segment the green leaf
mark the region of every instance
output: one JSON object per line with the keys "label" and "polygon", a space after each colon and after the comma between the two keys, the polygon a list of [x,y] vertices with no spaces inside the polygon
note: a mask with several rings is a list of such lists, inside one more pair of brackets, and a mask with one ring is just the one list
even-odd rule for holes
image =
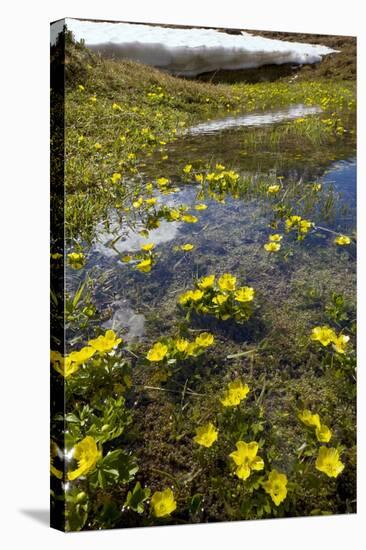
{"label": "green leaf", "polygon": [[88,517],[89,503],[87,495],[83,492],[76,488],[67,493],[66,494],[66,505],[65,509],[66,515],[66,531],[80,531],[84,526],[86,522]]}
{"label": "green leaf", "polygon": [[204,495],[196,493],[191,499],[189,508],[190,514],[195,515],[198,511],[201,505],[203,498],[203,496]]}
{"label": "green leaf", "polygon": [[130,482],[134,477],[138,469],[135,459],[121,450],[115,450],[107,454],[100,463],[97,469],[90,477],[90,482],[93,487],[97,487],[98,486],[103,489],[110,486],[120,483],[124,484]]}
{"label": "green leaf", "polygon": [[124,506],[131,509],[136,512],[140,514],[144,513],[144,503],[149,497],[151,492],[149,488],[142,489],[140,482],[137,482],[133,490],[128,492],[126,500]]}
{"label": "green leaf", "polygon": [[77,308],[76,307],[80,300],[84,289],[85,287],[85,280],[79,287],[74,297],[72,302],[73,308]]}

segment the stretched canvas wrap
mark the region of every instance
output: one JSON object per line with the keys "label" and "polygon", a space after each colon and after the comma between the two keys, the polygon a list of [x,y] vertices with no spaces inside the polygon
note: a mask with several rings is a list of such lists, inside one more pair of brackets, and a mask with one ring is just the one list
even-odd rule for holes
{"label": "stretched canvas wrap", "polygon": [[72,531],[355,513],[356,507],[356,142],[355,126],[356,38],[350,37],[68,19],[51,24],[51,525],[59,530]]}

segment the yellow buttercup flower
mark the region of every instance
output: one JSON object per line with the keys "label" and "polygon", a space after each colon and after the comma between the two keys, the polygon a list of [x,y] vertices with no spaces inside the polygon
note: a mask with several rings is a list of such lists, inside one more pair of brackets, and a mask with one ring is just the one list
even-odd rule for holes
{"label": "yellow buttercup flower", "polygon": [[298,225],[301,221],[301,216],[298,215],[294,215],[289,217],[285,222],[286,229],[289,230],[293,228],[294,226],[298,226]]}
{"label": "yellow buttercup flower", "polygon": [[164,177],[162,177],[157,179],[157,183],[160,187],[164,187],[169,183],[169,179]]}
{"label": "yellow buttercup flower", "polygon": [[93,437],[87,435],[82,441],[76,444],[74,448],[73,457],[77,460],[78,464],[78,469],[68,472],[68,479],[71,481],[76,479],[81,476],[83,476],[94,470],[95,466],[102,456],[102,452],[98,449],[97,444]]}
{"label": "yellow buttercup flower", "polygon": [[322,443],[328,443],[332,437],[332,433],[328,426],[321,424],[319,428],[318,426],[315,431],[317,440]]}
{"label": "yellow buttercup flower", "polygon": [[203,347],[207,347],[211,346],[214,342],[214,335],[211,334],[207,332],[203,332],[203,333],[196,337],[195,342],[198,346]]}
{"label": "yellow buttercup flower", "polygon": [[313,327],[310,339],[314,341],[319,341],[322,345],[326,347],[327,346],[337,338],[335,333],[333,329],[326,325],[322,326]]}
{"label": "yellow buttercup flower", "polygon": [[187,164],[183,169],[183,171],[185,174],[189,174],[190,173],[192,169],[192,165],[191,164]]}
{"label": "yellow buttercup flower", "polygon": [[274,242],[278,242],[282,240],[283,236],[279,234],[273,234],[269,236],[269,241]]}
{"label": "yellow buttercup flower", "polygon": [[105,335],[101,335],[96,338],[89,341],[88,344],[98,352],[103,353],[109,352],[116,348],[122,341],[122,339],[117,337],[116,333],[110,329],[105,332]]}
{"label": "yellow buttercup flower", "polygon": [[79,253],[73,252],[67,254],[68,259],[70,267],[74,269],[80,269],[84,266],[85,262],[85,257],[83,253]]}
{"label": "yellow buttercup flower", "polygon": [[132,205],[133,207],[133,208],[137,209],[141,207],[143,203],[143,198],[141,195],[137,200],[133,201]]}
{"label": "yellow buttercup flower", "polygon": [[271,185],[267,188],[267,192],[271,194],[275,194],[279,192],[280,188],[280,185],[276,184],[277,185]]}
{"label": "yellow buttercup flower", "polygon": [[184,244],[180,246],[181,250],[186,251],[190,251],[194,249],[194,245],[189,243],[185,243],[187,244]]}
{"label": "yellow buttercup flower", "polygon": [[147,359],[152,362],[158,362],[164,359],[168,351],[168,346],[157,341],[149,351],[147,355]]}
{"label": "yellow buttercup flower", "polygon": [[70,355],[64,357],[60,352],[56,351],[51,351],[50,356],[51,363],[54,369],[66,378],[73,374],[79,369],[80,365],[88,361],[94,354],[96,350],[90,347],[86,346],[79,351],[74,351],[70,353]]}
{"label": "yellow buttercup flower", "polygon": [[270,495],[273,502],[278,506],[284,501],[287,495],[287,485],[288,481],[286,475],[277,471],[278,470],[274,469],[269,473],[268,480],[262,483],[264,490]]}
{"label": "yellow buttercup flower", "polygon": [[333,448],[329,448],[322,446],[319,450],[315,465],[316,469],[326,474],[327,476],[336,478],[344,469],[344,464],[340,460],[339,453],[337,449]]}
{"label": "yellow buttercup flower", "polygon": [[181,220],[187,223],[196,223],[198,220],[199,219],[195,216],[188,214],[186,214],[181,217]]}
{"label": "yellow buttercup flower", "polygon": [[350,245],[351,241],[350,237],[344,235],[340,235],[334,239],[334,243],[340,246]]}
{"label": "yellow buttercup flower", "polygon": [[307,220],[301,220],[300,223],[299,228],[301,233],[307,233],[309,230],[313,225],[313,223]]}
{"label": "yellow buttercup flower", "polygon": [[223,399],[220,400],[224,407],[234,407],[240,404],[242,400],[244,400],[249,392],[249,388],[247,384],[243,384],[241,380],[237,378],[237,380],[230,382],[226,391],[225,391]]}
{"label": "yellow buttercup flower", "polygon": [[96,150],[100,150],[102,147],[102,145],[98,142],[97,141],[94,145],[94,147]]}
{"label": "yellow buttercup flower", "polygon": [[191,297],[192,291],[190,290],[180,295],[178,300],[179,304],[184,305],[186,305],[190,300],[191,302]]}
{"label": "yellow buttercup flower", "polygon": [[141,249],[145,251],[150,251],[155,248],[155,243],[146,243],[148,244],[141,245]]}
{"label": "yellow buttercup flower", "polygon": [[199,288],[204,289],[210,288],[214,285],[215,279],[215,275],[208,275],[210,276],[203,277],[199,280],[198,284]]}
{"label": "yellow buttercup flower", "polygon": [[218,170],[221,171],[225,170],[225,166],[219,163],[216,163],[215,167],[217,171]]}
{"label": "yellow buttercup flower", "polygon": [[143,260],[136,265],[136,269],[143,273],[147,273],[151,271],[152,266],[152,262],[151,258],[148,258]]}
{"label": "yellow buttercup flower", "polygon": [[203,204],[196,204],[194,208],[198,211],[202,211],[208,208],[207,205],[202,203]]}
{"label": "yellow buttercup flower", "polygon": [[274,242],[270,242],[265,244],[264,243],[264,247],[267,252],[276,252],[280,250],[282,244]]}
{"label": "yellow buttercup flower", "polygon": [[177,507],[173,492],[169,487],[165,491],[161,492],[156,491],[152,496],[151,501],[151,508],[153,513],[155,517],[165,517],[170,515]]}
{"label": "yellow buttercup flower", "polygon": [[122,177],[120,173],[113,173],[111,177],[112,183],[116,183],[121,180],[121,176]]}
{"label": "yellow buttercup flower", "polygon": [[194,301],[200,301],[204,295],[203,291],[202,291],[198,289],[197,290],[191,291],[190,296],[191,300]]}
{"label": "yellow buttercup flower", "polygon": [[197,346],[196,342],[190,342],[188,346],[187,345],[186,354],[189,356],[196,357],[198,354],[200,350],[200,348],[201,347]]}
{"label": "yellow buttercup flower", "polygon": [[157,203],[157,199],[156,197],[153,197],[145,199],[145,203],[149,205],[153,205]]}
{"label": "yellow buttercup flower", "polygon": [[183,352],[187,351],[187,349],[189,345],[189,341],[183,338],[176,340],[175,344],[176,348],[178,351],[183,353]]}
{"label": "yellow buttercup flower", "polygon": [[83,364],[89,360],[96,352],[96,351],[97,350],[92,347],[86,346],[80,350],[71,352],[68,356],[68,360],[73,363]]}
{"label": "yellow buttercup flower", "polygon": [[85,89],[85,87],[83,85],[79,84],[78,87],[79,91],[84,91]]}
{"label": "yellow buttercup flower", "polygon": [[180,219],[181,215],[182,214],[178,211],[180,210],[172,209],[169,212],[169,216],[170,220],[175,221]]}
{"label": "yellow buttercup flower", "polygon": [[218,431],[212,423],[207,423],[207,424],[196,429],[196,435],[193,440],[200,445],[208,448],[212,446],[212,445],[218,438]]}
{"label": "yellow buttercup flower", "polygon": [[238,478],[243,480],[247,479],[250,475],[252,470],[258,471],[264,469],[264,462],[262,458],[256,455],[259,447],[258,443],[253,441],[249,443],[242,441],[238,441],[236,444],[237,450],[233,452],[229,455],[237,466],[235,472]]}
{"label": "yellow buttercup flower", "polygon": [[231,291],[235,290],[236,284],[236,277],[228,273],[224,273],[218,280],[218,284],[220,289],[223,290]]}
{"label": "yellow buttercup flower", "polygon": [[220,306],[222,305],[228,300],[229,296],[227,295],[221,294],[217,294],[212,300],[212,302]]}
{"label": "yellow buttercup flower", "polygon": [[122,111],[122,107],[118,104],[117,103],[113,103],[112,108],[114,110],[118,111]]}
{"label": "yellow buttercup flower", "polygon": [[339,354],[343,354],[345,353],[347,344],[350,338],[349,336],[343,334],[339,334],[338,336],[333,339],[332,344],[334,350]]}
{"label": "yellow buttercup flower", "polygon": [[298,417],[302,423],[309,427],[314,427],[318,429],[320,429],[321,424],[319,415],[311,413],[311,411],[307,409],[305,409],[299,413]]}
{"label": "yellow buttercup flower", "polygon": [[235,292],[234,296],[236,301],[241,302],[243,303],[252,301],[254,298],[255,290],[251,287],[246,287],[248,286],[240,288]]}
{"label": "yellow buttercup flower", "polygon": [[195,177],[195,181],[196,179],[197,183],[202,183],[203,181],[203,175],[201,174],[196,174]]}

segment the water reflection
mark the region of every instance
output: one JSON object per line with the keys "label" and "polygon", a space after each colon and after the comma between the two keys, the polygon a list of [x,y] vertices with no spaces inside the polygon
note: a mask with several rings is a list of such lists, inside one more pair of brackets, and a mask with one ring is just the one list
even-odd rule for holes
{"label": "water reflection", "polygon": [[192,135],[201,134],[208,134],[236,128],[253,126],[254,127],[265,126],[316,114],[320,112],[321,108],[317,106],[308,106],[301,104],[291,106],[285,109],[267,112],[256,112],[248,114],[242,116],[228,117],[199,124],[188,129],[187,133]]}
{"label": "water reflection", "polygon": [[[136,252],[140,250],[141,246],[150,242],[154,242],[156,246],[169,242],[177,238],[184,225],[182,222],[169,222],[162,219],[158,228],[150,230],[147,238],[138,233],[144,228],[142,224],[138,224],[133,228],[122,227],[115,218],[110,225],[109,231],[105,231],[104,226],[100,224],[96,241],[93,247],[93,251],[107,257],[113,257],[120,254],[128,252]],[[173,194],[160,196],[157,204],[175,207],[181,204],[192,204],[196,195],[196,188],[188,186],[183,189]]]}
{"label": "water reflection", "polygon": [[144,335],[145,329],[145,315],[137,313],[131,308],[126,300],[120,299],[122,300],[117,300],[111,303],[110,306],[113,311],[112,317],[102,324],[103,328],[108,329],[112,329],[119,334],[124,334],[124,340],[129,341],[140,338]]}

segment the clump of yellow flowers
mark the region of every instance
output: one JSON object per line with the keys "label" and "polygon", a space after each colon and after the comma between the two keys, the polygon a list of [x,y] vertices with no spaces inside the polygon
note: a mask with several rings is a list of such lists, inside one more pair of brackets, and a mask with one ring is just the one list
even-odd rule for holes
{"label": "clump of yellow flowers", "polygon": [[135,263],[135,268],[142,273],[149,273],[156,262],[157,255],[153,252],[155,247],[155,243],[151,242],[150,243],[142,244],[140,248],[140,251],[133,255],[129,254],[122,257],[121,260],[124,263],[128,263],[133,261],[138,263]]}
{"label": "clump of yellow flowers", "polygon": [[320,417],[318,413],[313,414],[310,410],[305,409],[299,413],[298,416],[301,422],[305,425],[311,428],[315,428],[315,434],[318,441],[324,443],[328,443],[332,437],[332,433],[328,426],[327,426],[320,421]]}
{"label": "clump of yellow flowers", "polygon": [[193,178],[196,183],[205,188],[208,196],[218,202],[223,202],[225,196],[229,193],[234,197],[238,197],[238,184],[240,176],[236,171],[227,169],[222,163],[216,163],[212,169],[207,169],[206,173],[201,172],[197,173],[192,173],[192,164],[187,164],[183,169],[184,176],[187,181],[191,182]]}
{"label": "clump of yellow flowers", "polygon": [[271,253],[280,251],[281,245],[280,241],[282,240],[283,236],[280,234],[273,234],[269,236],[269,242],[265,244],[264,243],[264,248],[267,252],[271,252]]}
{"label": "clump of yellow flowers", "polygon": [[255,295],[255,290],[250,286],[237,287],[237,278],[233,275],[229,273],[225,273],[216,280],[216,275],[208,275],[196,281],[195,288],[187,291],[180,296],[178,300],[179,304],[188,310],[188,315],[193,311],[199,314],[207,314],[212,315],[221,320],[226,320],[233,317],[237,322],[241,323],[249,319],[252,313],[252,305]]}
{"label": "clump of yellow flowers", "polygon": [[213,334],[206,332],[202,332],[192,341],[185,338],[169,338],[161,342],[156,342],[148,352],[146,358],[151,362],[161,362],[165,360],[170,364],[174,363],[178,360],[184,360],[190,357],[196,357],[202,354],[209,347],[213,345],[215,340]]}
{"label": "clump of yellow flowers", "polygon": [[345,354],[347,345],[349,341],[349,336],[341,333],[337,334],[332,328],[327,325],[317,326],[313,328],[310,337],[311,341],[318,341],[322,346],[326,347],[331,343],[333,348],[336,353],[341,355]]}
{"label": "clump of yellow flowers", "polygon": [[150,505],[153,515],[158,518],[163,517],[169,516],[172,512],[176,510],[176,503],[173,492],[170,488],[168,488],[162,492],[156,491],[152,496]]}
{"label": "clump of yellow flowers", "polygon": [[310,229],[314,227],[314,223],[308,220],[304,219],[298,215],[293,215],[287,218],[285,222],[285,226],[286,232],[297,231],[298,234],[297,239],[299,240],[303,240],[305,236],[310,230]]}
{"label": "clump of yellow flowers", "polygon": [[72,351],[69,355],[63,356],[59,351],[51,351],[50,356],[51,363],[54,369],[66,378],[76,372],[82,365],[87,363],[97,352],[100,355],[113,351],[122,341],[122,339],[117,337],[116,333],[110,329],[103,334],[94,339],[89,340],[88,345],[77,351]]}

